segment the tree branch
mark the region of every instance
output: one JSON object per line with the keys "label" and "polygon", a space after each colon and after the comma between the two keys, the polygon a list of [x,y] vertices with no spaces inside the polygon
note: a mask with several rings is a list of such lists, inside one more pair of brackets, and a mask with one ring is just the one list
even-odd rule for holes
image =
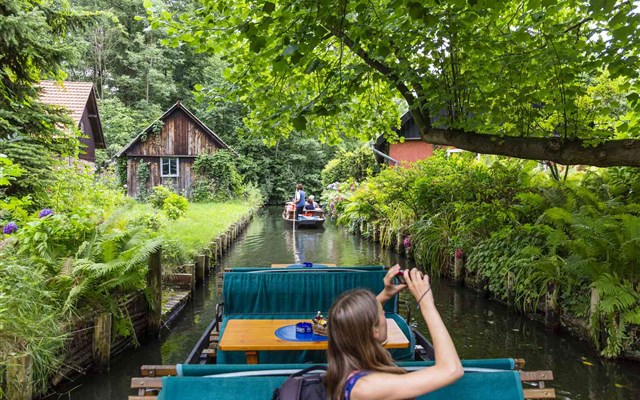
{"label": "tree branch", "polygon": [[378,61],[371,58],[365,50],[360,47],[356,47],[354,41],[350,38],[341,30],[325,26],[325,28],[332,34],[343,41],[351,51],[357,55],[368,65],[383,75],[394,84],[411,109],[414,119],[419,126],[430,126],[430,121],[424,115],[418,106],[416,98],[406,85],[402,82],[394,71],[386,65]]}
{"label": "tree branch", "polygon": [[543,138],[503,136],[464,131],[456,129],[447,130],[431,128],[432,129],[421,129],[421,139],[425,142],[437,145],[453,146],[461,149],[484,154],[501,155],[525,159],[538,160],[546,160],[565,165],[588,165],[600,167],[621,166],[627,166],[640,167],[640,140],[634,139],[609,140],[595,146],[586,145],[584,141],[578,139],[566,140],[559,138]]}

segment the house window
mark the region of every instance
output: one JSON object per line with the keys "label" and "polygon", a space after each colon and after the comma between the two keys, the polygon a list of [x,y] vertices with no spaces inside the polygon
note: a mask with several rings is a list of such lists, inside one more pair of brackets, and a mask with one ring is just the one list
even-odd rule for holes
{"label": "house window", "polygon": [[161,177],[178,177],[178,158],[160,158],[161,168]]}

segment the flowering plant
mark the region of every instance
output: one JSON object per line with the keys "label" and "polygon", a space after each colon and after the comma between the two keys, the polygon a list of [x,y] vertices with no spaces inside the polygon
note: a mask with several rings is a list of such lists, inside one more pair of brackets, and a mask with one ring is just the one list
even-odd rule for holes
{"label": "flowering plant", "polygon": [[3,233],[6,234],[11,234],[17,231],[18,229],[18,227],[16,223],[14,222],[9,222],[3,229]]}
{"label": "flowering plant", "polygon": [[359,185],[359,184],[351,179],[347,182],[336,182],[329,184],[323,192],[322,197],[323,202],[327,205],[327,213],[333,218],[338,217],[341,213],[351,197],[353,196]]}
{"label": "flowering plant", "polygon": [[412,243],[411,238],[410,236],[406,236],[403,241],[403,244],[406,249],[410,249],[412,247]]}
{"label": "flowering plant", "polygon": [[54,214],[54,212],[52,209],[48,208],[45,208],[41,210],[38,215],[40,219]]}
{"label": "flowering plant", "polygon": [[457,248],[455,251],[455,258],[457,259],[461,259],[463,256],[463,250],[461,248]]}

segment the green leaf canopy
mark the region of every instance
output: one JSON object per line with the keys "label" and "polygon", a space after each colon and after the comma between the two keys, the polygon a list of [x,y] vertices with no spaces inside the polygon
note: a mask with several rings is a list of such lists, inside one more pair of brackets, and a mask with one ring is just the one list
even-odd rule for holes
{"label": "green leaf canopy", "polygon": [[531,0],[527,1],[482,0],[472,1],[340,0],[265,1],[255,0],[200,0],[203,6],[178,16],[148,8],[154,23],[163,26],[177,38],[203,51],[222,54],[231,66],[227,74],[236,86],[232,94],[251,108],[247,124],[254,133],[273,140],[290,135],[294,129],[333,143],[346,135],[367,138],[389,133],[399,122],[400,100],[404,100],[419,127],[424,141],[478,152],[548,160],[566,164],[615,165],[640,165],[640,144],[633,139],[638,137],[638,30],[640,15],[628,1]]}

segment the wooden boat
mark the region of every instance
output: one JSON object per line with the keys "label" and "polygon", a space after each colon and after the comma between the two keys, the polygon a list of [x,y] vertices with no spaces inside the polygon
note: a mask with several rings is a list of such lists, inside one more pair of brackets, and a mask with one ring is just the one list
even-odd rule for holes
{"label": "wooden boat", "polygon": [[[149,399],[154,396],[161,400],[189,398],[230,399],[245,397],[251,399],[269,398],[272,392],[294,371],[309,367],[310,363],[323,363],[310,351],[286,351],[270,352],[268,348],[262,348],[252,361],[249,352],[238,352],[222,350],[220,346],[230,321],[264,318],[297,318],[301,320],[310,319],[317,309],[326,311],[336,294],[350,288],[355,282],[360,287],[367,287],[376,292],[381,290],[382,278],[386,272],[382,266],[361,267],[299,268],[237,268],[225,271],[223,278],[223,302],[217,304],[214,318],[183,364],[141,366],[141,378],[133,378],[131,388],[137,390],[137,396],[130,396],[129,400]],[[554,379],[551,371],[521,371],[525,361],[516,359],[495,359],[491,360],[463,360],[466,375],[456,384],[418,399],[431,399],[464,398],[468,399],[495,398],[519,400],[526,399],[555,398],[555,390],[545,388],[545,382]],[[431,343],[398,314],[401,304],[397,296],[385,304],[386,316],[394,320],[408,336],[411,342],[410,348],[392,352],[398,364],[406,369],[419,368],[433,364],[434,353]],[[538,387],[523,389],[522,384]],[[409,308],[406,304],[407,317],[410,321]],[[250,364],[259,360],[260,364]],[[282,296],[283,291],[289,296]],[[317,296],[322,291],[324,296]]]}
{"label": "wooden boat", "polygon": [[305,210],[301,215],[295,216],[295,207],[293,203],[289,202],[285,206],[282,216],[286,226],[291,227],[295,227],[296,229],[317,228],[322,228],[325,221],[324,211],[320,208],[313,210]]}

